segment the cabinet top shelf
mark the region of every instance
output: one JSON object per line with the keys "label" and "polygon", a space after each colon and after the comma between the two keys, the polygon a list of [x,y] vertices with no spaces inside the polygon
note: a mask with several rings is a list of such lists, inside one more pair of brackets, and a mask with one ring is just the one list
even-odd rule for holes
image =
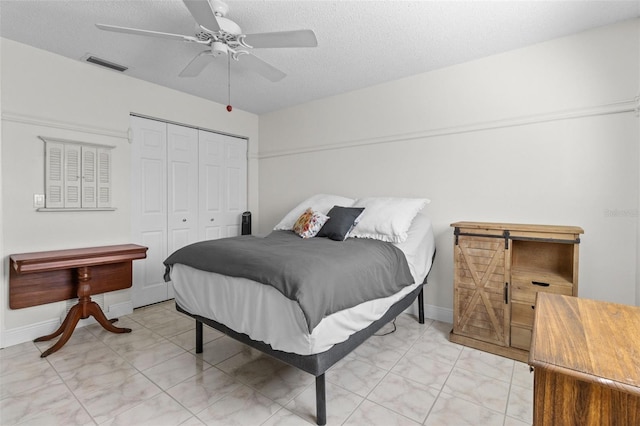
{"label": "cabinet top shelf", "polygon": [[511,231],[534,232],[551,233],[574,234],[583,234],[584,230],[580,227],[574,226],[552,225],[525,224],[507,223],[481,222],[461,221],[450,224],[451,227],[483,230],[502,230]]}
{"label": "cabinet top shelf", "polygon": [[550,281],[556,284],[565,285],[570,287],[574,284],[570,273],[563,273],[559,271],[555,271],[548,268],[532,266],[512,266],[511,273],[512,279],[531,280],[545,280]]}

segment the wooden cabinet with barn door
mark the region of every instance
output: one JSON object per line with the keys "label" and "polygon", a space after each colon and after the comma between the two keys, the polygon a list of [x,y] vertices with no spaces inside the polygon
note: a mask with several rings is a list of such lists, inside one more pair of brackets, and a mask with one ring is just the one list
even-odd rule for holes
{"label": "wooden cabinet with barn door", "polygon": [[582,229],[574,226],[535,225],[479,222],[459,222],[451,224],[454,229],[454,322],[450,337],[451,341],[525,362],[528,358],[537,292],[546,292],[574,296],[578,295],[578,250]]}

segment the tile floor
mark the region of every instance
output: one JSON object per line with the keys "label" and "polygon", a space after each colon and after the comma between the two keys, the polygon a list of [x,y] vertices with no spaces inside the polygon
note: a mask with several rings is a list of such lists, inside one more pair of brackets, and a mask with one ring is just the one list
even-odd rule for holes
{"label": "tile floor", "polygon": [[[0,425],[45,425],[304,425],[315,424],[315,389],[313,376],[281,363],[206,327],[204,354],[195,356],[194,321],[175,311],[173,301],[134,310],[115,325],[133,328],[132,334],[111,334],[95,324],[76,330],[68,343],[59,351],[44,359],[38,357],[51,343],[26,343],[0,350]],[[397,332],[384,336],[374,336],[327,372],[327,412],[329,425],[530,425],[532,421],[532,376],[525,364],[451,343],[447,339],[451,324],[432,321],[420,326],[414,317],[402,313],[396,320]]]}

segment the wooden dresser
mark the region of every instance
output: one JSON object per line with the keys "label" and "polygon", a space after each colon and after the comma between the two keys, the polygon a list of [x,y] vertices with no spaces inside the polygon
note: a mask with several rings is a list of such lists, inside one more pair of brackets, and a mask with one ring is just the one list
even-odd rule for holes
{"label": "wooden dresser", "polygon": [[454,323],[450,337],[451,341],[521,361],[527,362],[533,324],[537,293],[544,292],[578,296],[578,267],[580,234],[584,232],[580,227],[477,222],[458,222],[450,225],[454,228]]}
{"label": "wooden dresser", "polygon": [[540,293],[537,301],[533,335],[529,363],[534,369],[534,425],[627,426],[640,425],[640,307],[636,307],[564,296]]}

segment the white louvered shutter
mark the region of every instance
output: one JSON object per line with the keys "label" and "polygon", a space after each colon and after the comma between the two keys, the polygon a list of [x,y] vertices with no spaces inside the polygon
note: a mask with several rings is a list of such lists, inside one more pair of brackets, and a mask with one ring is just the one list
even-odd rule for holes
{"label": "white louvered shutter", "polygon": [[106,208],[111,207],[111,150],[107,149],[97,148],[97,207],[102,208]]}
{"label": "white louvered shutter", "polygon": [[46,187],[45,192],[46,208],[60,208],[64,207],[64,144],[51,142],[46,142],[45,147],[45,185]]}
{"label": "white louvered shutter", "polygon": [[80,146],[72,144],[64,144],[64,208],[80,208],[81,206],[80,194],[81,190],[81,176],[80,172],[81,156],[81,150]]}
{"label": "white louvered shutter", "polygon": [[111,185],[111,163],[113,146],[85,143],[39,136],[45,143],[45,206],[49,209],[89,209],[102,208],[111,209],[112,200]]}
{"label": "white louvered shutter", "polygon": [[97,207],[97,199],[96,195],[97,189],[96,179],[97,159],[97,149],[94,147],[82,146],[82,208],[93,208]]}

